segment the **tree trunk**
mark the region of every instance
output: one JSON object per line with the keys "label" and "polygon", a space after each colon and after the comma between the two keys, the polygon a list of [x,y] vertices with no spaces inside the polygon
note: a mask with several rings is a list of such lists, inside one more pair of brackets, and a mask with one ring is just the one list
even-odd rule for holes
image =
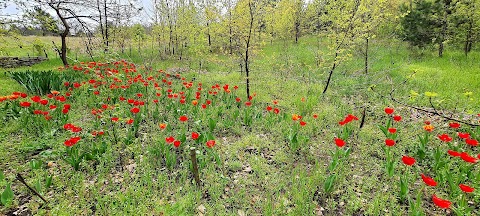
{"label": "tree trunk", "polygon": [[67,31],[63,31],[65,32],[61,34],[61,43],[62,41],[61,50],[61,58],[62,62],[65,67],[68,67],[67,55],[67,51],[66,38],[68,34],[68,32]]}
{"label": "tree trunk", "polygon": [[246,86],[247,98],[250,99],[250,95],[249,76],[249,53],[250,43],[252,35],[253,24],[254,22],[253,11],[252,6],[250,0],[249,2],[250,24],[249,29],[249,33],[247,37],[245,55],[245,62],[246,82]]}
{"label": "tree trunk", "polygon": [[467,33],[465,43],[464,50],[465,56],[468,56],[468,54],[471,50],[472,44],[472,30],[473,26],[472,22],[474,21],[470,20],[469,21],[469,26],[467,30]]}
{"label": "tree trunk", "polygon": [[298,42],[298,40],[300,32],[299,26],[300,28],[300,24],[299,22],[295,22],[295,41],[296,45]]}
{"label": "tree trunk", "polygon": [[367,36],[366,40],[365,55],[365,74],[368,74],[368,54],[369,44],[369,40]]}
{"label": "tree trunk", "polygon": [[[97,8],[99,15],[99,20],[100,28],[103,42],[105,45],[105,35],[104,31],[103,20],[102,11],[100,7],[100,2],[101,1],[97,0]],[[104,52],[106,52],[105,48],[104,47]]]}
{"label": "tree trunk", "polygon": [[450,3],[449,2],[445,2],[444,5],[444,14],[442,22],[442,29],[440,34],[439,47],[438,53],[439,57],[441,57],[443,56],[444,48],[444,42],[446,37],[447,29],[447,18],[448,14],[447,11]]}
{"label": "tree trunk", "polygon": [[229,54],[232,55],[233,53],[232,38],[232,27],[230,24],[229,31]]}
{"label": "tree trunk", "polygon": [[66,67],[68,67],[67,55],[67,51],[66,38],[67,37],[69,33],[70,27],[67,21],[62,15],[60,12],[60,10],[56,5],[49,3],[49,6],[53,9],[54,9],[57,15],[61,21],[65,29],[64,30],[60,35],[62,44],[61,47],[60,56],[62,60],[63,65]]}
{"label": "tree trunk", "polygon": [[325,94],[328,88],[331,81],[332,75],[337,66],[336,59],[337,61],[338,54],[338,50],[336,50],[336,51],[333,64],[328,77],[326,85],[322,93],[323,94]]}
{"label": "tree trunk", "polygon": [[209,52],[212,52],[211,43],[211,36],[209,27],[209,23],[207,21],[207,32],[208,42]]}
{"label": "tree trunk", "polygon": [[108,52],[109,48],[108,27],[108,23],[107,6],[107,2],[108,1],[104,0],[104,9],[105,31],[105,43],[106,47],[105,48],[105,52]]}

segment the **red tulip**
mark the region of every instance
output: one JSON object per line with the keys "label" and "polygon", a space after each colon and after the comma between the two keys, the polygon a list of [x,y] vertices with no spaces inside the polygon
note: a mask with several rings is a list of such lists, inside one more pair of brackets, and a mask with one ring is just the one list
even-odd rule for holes
{"label": "red tulip", "polygon": [[460,127],[460,124],[456,122],[453,122],[449,123],[450,128],[452,128],[456,129]]}
{"label": "red tulip", "polygon": [[206,146],[209,148],[212,148],[215,144],[215,140],[210,140],[206,142]]}
{"label": "red tulip", "polygon": [[30,107],[31,105],[31,103],[29,102],[20,102],[20,106],[24,107],[27,108],[25,107]]}
{"label": "red tulip", "polygon": [[32,99],[31,100],[34,102],[39,103],[41,99],[40,96],[34,96],[30,98]]}
{"label": "red tulip", "polygon": [[456,151],[450,150],[448,150],[448,154],[453,157],[460,157],[461,155],[462,154]]}
{"label": "red tulip", "polygon": [[391,115],[394,111],[394,109],[389,107],[386,107],[385,110],[384,110],[387,115]]}
{"label": "red tulip", "polygon": [[467,153],[466,152],[462,152],[460,155],[460,156],[462,159],[463,160],[466,162],[471,163],[476,163],[477,161],[477,159],[476,158],[471,156]]}
{"label": "red tulip", "polygon": [[137,114],[140,110],[138,107],[134,107],[129,110],[134,114]]}
{"label": "red tulip", "polygon": [[433,200],[434,204],[441,208],[447,209],[450,208],[450,207],[452,203],[450,201],[441,199],[439,198],[434,194],[432,197],[432,202]]}
{"label": "red tulip", "polygon": [[385,142],[386,145],[390,147],[395,145],[395,140],[390,139],[386,139]]}
{"label": "red tulip", "polygon": [[134,119],[128,119],[126,122],[126,124],[132,124],[134,121]]}
{"label": "red tulip", "polygon": [[307,123],[303,121],[300,121],[300,125],[303,126],[305,126]]}
{"label": "red tulip", "polygon": [[466,193],[470,193],[474,192],[475,189],[472,187],[462,184],[459,185],[459,186],[462,191]]}
{"label": "red tulip", "polygon": [[271,106],[267,106],[266,109],[268,111],[272,111],[273,108]]}
{"label": "red tulip", "polygon": [[335,138],[335,143],[338,147],[342,147],[347,143],[345,141],[339,138]]}
{"label": "red tulip", "polygon": [[402,160],[405,165],[411,166],[416,162],[414,158],[412,157],[407,156],[403,156],[402,159]]}
{"label": "red tulip", "polygon": [[80,140],[81,140],[81,137],[74,137],[70,138],[71,139],[65,141],[64,144],[65,146],[70,147],[74,145]]}
{"label": "red tulip", "polygon": [[463,139],[467,139],[471,136],[470,135],[469,133],[463,133],[459,132],[457,133],[459,137],[459,138]]}
{"label": "red tulip", "polygon": [[65,146],[70,147],[74,145],[70,140],[71,139],[69,139],[65,141],[64,144]]}
{"label": "red tulip", "polygon": [[174,142],[174,147],[178,148],[180,146],[181,142],[182,141],[177,140],[175,141]]}
{"label": "red tulip", "polygon": [[436,183],[434,179],[424,175],[425,174],[421,174],[422,179],[426,185],[430,186],[434,186],[433,187],[437,185],[437,181]]}
{"label": "red tulip", "polygon": [[248,102],[245,102],[246,107],[247,106],[251,106],[252,105],[251,101],[246,101]]}
{"label": "red tulip", "polygon": [[112,122],[116,122],[120,119],[117,117],[112,117],[111,120]]}
{"label": "red tulip", "polygon": [[395,128],[389,128],[388,130],[391,134],[395,134],[397,131],[397,129]]}
{"label": "red tulip", "polygon": [[66,130],[71,130],[74,126],[74,125],[70,123],[65,123],[67,124],[64,124],[63,128]]}
{"label": "red tulip", "polygon": [[187,121],[188,119],[188,117],[186,116],[180,116],[179,120],[183,122]]}
{"label": "red tulip", "polygon": [[73,127],[72,130],[73,133],[77,133],[81,131],[83,129],[80,127]]}
{"label": "red tulip", "polygon": [[[277,114],[281,111],[277,108],[274,108],[274,113]],[[315,117],[314,116],[314,118],[315,118]]]}
{"label": "red tulip", "polygon": [[193,140],[197,140],[199,138],[199,134],[195,132],[192,132],[191,136]]}
{"label": "red tulip", "polygon": [[465,141],[468,145],[475,146],[479,145],[478,144],[478,141],[474,139],[470,139],[468,137]]}
{"label": "red tulip", "polygon": [[339,122],[340,125],[343,126],[346,124],[347,124],[355,120],[359,120],[358,117],[355,116],[351,114],[348,114],[344,119],[344,120]]}
{"label": "red tulip", "polygon": [[452,141],[452,137],[448,137],[450,136],[447,134],[441,134],[443,135],[438,135],[438,138],[443,141],[445,142],[449,142]]}
{"label": "red tulip", "polygon": [[172,143],[176,140],[175,139],[173,136],[169,136],[171,137],[168,137],[164,140],[166,140],[166,143]]}
{"label": "red tulip", "polygon": [[393,117],[393,120],[397,122],[401,121],[402,119],[402,117],[398,115],[397,115]]}
{"label": "red tulip", "polygon": [[358,117],[355,116],[351,114],[348,114],[345,119],[346,122],[350,122],[354,120],[357,120],[355,121],[359,120]]}

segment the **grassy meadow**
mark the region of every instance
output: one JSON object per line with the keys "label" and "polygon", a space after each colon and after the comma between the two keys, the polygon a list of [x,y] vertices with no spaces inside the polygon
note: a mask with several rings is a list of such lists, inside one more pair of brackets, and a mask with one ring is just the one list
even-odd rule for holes
{"label": "grassy meadow", "polygon": [[[314,37],[304,37],[296,44],[286,45],[278,40],[254,51],[250,80],[253,94],[252,106],[246,105],[245,74],[241,72],[238,59],[225,55],[210,55],[203,57],[204,63],[199,67],[199,59],[175,60],[161,60],[148,50],[138,53],[118,55],[100,61],[113,63],[95,70],[79,63],[91,61],[83,54],[71,62],[91,71],[86,75],[74,70],[66,70],[62,73],[79,73],[79,78],[71,81],[87,83],[70,91],[67,87],[57,90],[73,94],[67,101],[72,108],[66,121],[59,109],[52,111],[53,121],[40,124],[29,118],[17,102],[0,102],[0,116],[3,120],[0,128],[0,169],[6,177],[0,180],[0,193],[10,183],[14,193],[14,200],[7,205],[0,205],[0,214],[24,211],[40,215],[317,215],[408,215],[417,210],[425,215],[465,214],[480,215],[480,195],[476,192],[465,196],[469,203],[463,203],[458,189],[452,189],[452,182],[465,183],[480,189],[479,165],[464,166],[461,161],[450,162],[447,150],[453,148],[478,154],[475,148],[465,148],[449,126],[450,121],[407,107],[412,106],[430,109],[430,100],[437,110],[455,118],[477,124],[480,107],[480,52],[474,51],[466,58],[461,51],[447,51],[442,58],[435,57],[435,51],[427,51],[421,55],[412,53],[405,43],[376,41],[371,46],[369,73],[364,73],[363,58],[359,51],[352,53],[352,58],[342,62],[333,75],[332,82],[326,94],[322,94],[329,69],[327,51]],[[112,80],[104,71],[120,58],[135,63],[138,74],[155,77],[161,88],[145,87],[133,83],[128,91],[115,91],[102,84],[88,84],[89,79],[98,80],[100,72],[108,83]],[[82,160],[76,172],[66,159],[70,154],[63,142],[74,134],[64,130],[62,123],[70,123],[82,127],[81,138],[76,149],[93,151],[101,141],[109,147],[96,160]],[[8,75],[10,71],[55,70],[62,64],[57,57],[28,68],[0,69],[0,96],[27,91]],[[397,143],[388,154],[384,136],[379,126],[391,121],[384,111],[384,107],[393,107],[396,115],[402,116],[402,121],[393,123],[398,131]],[[426,156],[410,169],[401,162],[402,155],[416,155],[419,142],[418,137],[430,136]],[[189,105],[199,83],[203,83],[198,106],[183,106],[169,101],[167,89],[179,94],[184,91]],[[335,145],[334,138],[344,136],[347,126],[352,132],[344,149],[350,149],[349,156],[343,158],[336,169],[331,164],[340,148]],[[189,149],[196,146],[199,155],[201,187],[196,185],[192,175]],[[111,99],[119,96],[146,101],[139,115],[130,113],[130,103]],[[410,203],[399,200],[400,182],[408,171]],[[446,210],[436,207],[431,200],[432,193],[452,201],[455,208]],[[47,205],[14,177],[20,172],[29,185],[33,185],[47,201]],[[354,121],[343,127],[338,124],[350,113],[361,118],[365,109],[365,125],[360,129],[360,121]],[[215,146],[209,149],[189,138],[193,130],[202,134],[201,141],[216,140]],[[99,108],[102,103],[115,106],[100,119],[90,114],[91,110]],[[165,138],[173,135],[183,141],[180,148],[165,148]],[[424,186],[420,173],[435,177],[439,184],[436,188]],[[387,175],[385,165],[390,153],[395,157],[394,176]],[[12,46],[5,54],[26,56],[31,48],[25,45],[24,51]],[[327,192],[324,185],[331,175],[337,175],[332,190]],[[462,128],[470,132],[473,138],[480,138],[478,129],[462,124]],[[436,135],[448,133],[456,139],[448,143],[440,141]],[[193,89],[186,89],[176,74],[194,83]],[[424,131],[424,121],[430,121],[436,128],[431,134]],[[301,127],[292,118],[293,114],[301,115],[306,125]],[[161,93],[159,106],[147,101],[156,97],[154,93]],[[177,118],[184,115],[189,117],[187,129]],[[105,130],[105,137],[91,136],[91,131]],[[220,85],[217,96],[206,93],[216,85]],[[140,125],[136,127],[121,123],[130,118]],[[177,162],[170,166],[168,156],[173,151]],[[129,75],[120,73],[112,77],[127,81]],[[393,102],[389,96],[393,89],[395,98],[408,106]],[[213,104],[204,110],[199,107],[207,99]],[[461,176],[452,180],[446,170],[451,170]],[[52,186],[43,187],[48,176],[52,176]],[[110,121],[112,115],[121,117],[117,125]],[[267,111],[266,107],[279,108],[279,114]],[[429,98],[424,92],[436,92],[438,96]],[[18,107],[17,116],[7,104]],[[231,93],[221,90],[227,83]],[[167,129],[158,128],[161,123],[168,124]],[[37,39],[28,37],[20,41],[32,41]],[[46,43],[52,38],[39,38]],[[162,78],[173,83],[167,86]],[[234,102],[237,97],[241,99],[241,103]],[[212,129],[210,121],[216,122]]]}

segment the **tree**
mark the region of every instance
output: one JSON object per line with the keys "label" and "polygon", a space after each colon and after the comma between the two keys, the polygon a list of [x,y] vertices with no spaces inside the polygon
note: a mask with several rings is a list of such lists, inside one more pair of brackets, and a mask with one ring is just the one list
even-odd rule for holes
{"label": "tree", "polygon": [[25,17],[33,21],[30,23],[34,26],[39,26],[42,31],[42,35],[44,36],[48,33],[55,33],[55,34],[59,32],[59,28],[56,21],[51,14],[48,13],[40,7],[39,6],[35,6],[32,10],[28,11],[25,15]]}
{"label": "tree", "polygon": [[413,6],[404,4],[400,9],[407,14],[401,19],[402,29],[402,36],[404,40],[409,42],[412,45],[422,48],[435,42],[438,43],[438,53],[439,57],[443,56],[445,42],[449,36],[448,25],[449,27],[449,17],[454,7],[451,0],[437,0],[434,2],[423,0],[417,0]]}
{"label": "tree", "polygon": [[332,78],[334,72],[342,61],[349,57],[348,52],[352,49],[355,44],[353,43],[357,37],[356,32],[356,28],[358,28],[359,19],[358,12],[360,4],[360,0],[339,0],[328,2],[325,6],[325,13],[321,17],[326,29],[325,36],[327,37],[329,50],[334,53],[331,59],[331,66],[329,70],[329,74],[322,94],[326,93]]}
{"label": "tree", "polygon": [[439,13],[439,25],[441,26],[438,38],[439,49],[438,52],[439,57],[443,57],[444,46],[444,42],[445,42],[447,38],[448,18],[449,16],[452,12],[452,0],[437,0],[435,4],[439,4],[438,8],[440,8]]}
{"label": "tree", "polygon": [[410,11],[410,6],[405,4],[401,6],[401,11],[407,14],[402,18],[401,23],[402,29],[401,36],[403,40],[409,42],[412,46],[416,46],[422,48],[427,45],[431,44],[435,37],[435,30],[438,26],[436,20],[434,18],[438,10],[433,3],[425,0],[417,0]]}
{"label": "tree", "polygon": [[265,13],[263,13],[265,2],[256,0],[239,0],[235,6],[233,13],[234,20],[236,21],[233,25],[232,29],[235,41],[237,45],[236,50],[242,60],[246,75],[246,90],[247,98],[250,98],[250,66],[252,51],[256,41],[253,35],[256,30],[260,28],[260,23],[257,21],[261,19],[260,15]]}
{"label": "tree", "polygon": [[61,25],[61,28],[59,32],[59,36],[61,37],[61,47],[58,51],[61,59],[64,66],[68,66],[67,53],[67,48],[66,37],[69,36],[72,27],[73,21],[77,22],[81,26],[89,31],[87,23],[84,19],[86,18],[95,20],[93,14],[88,10],[90,2],[86,0],[79,0],[75,1],[67,0],[36,0],[32,1],[20,0],[17,2],[25,8],[33,8],[37,7],[44,11],[51,10],[60,21]]}
{"label": "tree", "polygon": [[104,52],[108,52],[109,48],[109,43],[111,42],[110,35],[111,25],[116,22],[120,20],[127,20],[144,9],[142,7],[138,7],[135,5],[141,5],[139,0],[95,0],[92,5],[96,10],[96,14],[98,14],[98,19],[99,27],[103,42],[104,46]]}
{"label": "tree", "polygon": [[356,43],[363,44],[364,66],[364,71],[366,75],[368,73],[369,65],[369,50],[370,40],[376,37],[376,33],[381,24],[388,18],[392,15],[387,11],[387,0],[361,0],[358,10],[358,16],[360,18],[356,20],[355,26],[357,26],[354,33],[359,40],[361,40]]}
{"label": "tree", "polygon": [[453,31],[452,29],[454,41],[458,41],[462,45],[465,56],[468,56],[468,54],[472,49],[474,43],[479,40],[480,32],[480,0],[457,0],[451,4],[454,4],[455,6],[452,13],[451,20]]}

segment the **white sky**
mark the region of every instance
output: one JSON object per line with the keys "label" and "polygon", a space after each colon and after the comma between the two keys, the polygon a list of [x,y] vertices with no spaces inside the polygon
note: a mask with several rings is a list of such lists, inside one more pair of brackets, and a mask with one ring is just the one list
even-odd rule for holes
{"label": "white sky", "polygon": [[[0,15],[4,18],[13,18],[17,16],[21,16],[22,14],[21,8],[20,10],[17,5],[11,2],[9,2],[6,8],[0,10]],[[141,1],[143,5],[143,9],[142,13],[143,17],[138,17],[139,21],[142,20],[149,19],[148,14],[151,13],[153,6],[152,0],[141,0]]]}

